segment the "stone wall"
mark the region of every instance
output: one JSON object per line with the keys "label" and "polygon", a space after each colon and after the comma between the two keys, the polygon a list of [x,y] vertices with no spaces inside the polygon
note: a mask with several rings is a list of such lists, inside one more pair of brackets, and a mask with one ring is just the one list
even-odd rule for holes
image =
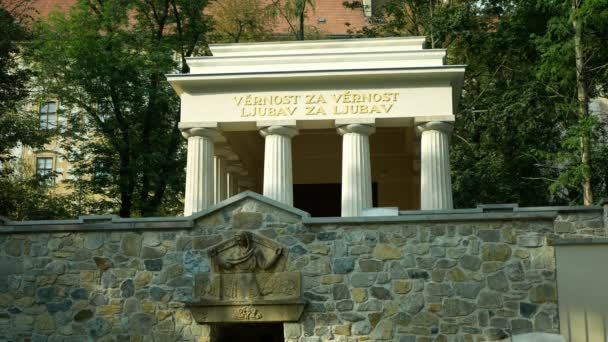
{"label": "stone wall", "polygon": [[247,194],[234,197],[223,206],[189,219],[178,220],[160,226],[152,219],[123,221],[113,220],[67,224],[37,223],[19,224],[7,222],[0,226],[0,340],[63,341],[156,341],[207,340],[213,327],[196,323],[183,302],[192,301],[194,274],[211,271],[206,249],[234,235],[234,230],[248,230],[286,246],[289,252],[288,270],[303,272],[303,298],[308,303],[299,322],[284,323],[286,341],[359,341],[382,340],[410,342],[435,341],[483,341],[528,331],[558,332],[556,270],[552,240],[568,237],[586,238],[605,235],[602,209],[514,211],[494,215],[481,212],[447,220],[442,213],[433,214],[428,220],[412,220],[406,216],[384,220],[379,218],[349,223],[345,220],[315,220],[258,195]]}

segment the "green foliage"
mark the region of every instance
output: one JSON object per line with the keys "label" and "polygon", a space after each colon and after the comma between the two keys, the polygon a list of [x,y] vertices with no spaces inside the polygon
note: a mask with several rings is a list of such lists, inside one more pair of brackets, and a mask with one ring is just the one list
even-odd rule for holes
{"label": "green foliage", "polygon": [[184,57],[204,52],[207,20],[203,13],[207,0],[176,0],[128,1],[112,0],[100,2],[80,1],[68,14],[53,13],[47,22],[38,22],[36,28],[36,37],[32,45],[30,60],[36,68],[45,92],[57,95],[68,109],[66,113],[70,124],[63,134],[68,159],[75,164],[74,174],[78,181],[78,191],[106,195],[106,200],[100,199],[102,208],[113,206],[123,218],[133,215],[151,216],[166,212],[164,207],[177,208],[179,203],[164,203],[169,197],[173,202],[176,196],[164,196],[168,193],[179,193],[183,192],[185,159],[183,151],[183,140],[177,126],[179,119],[179,100],[165,79],[165,74],[177,71],[188,72]]}
{"label": "green foliage", "polygon": [[29,38],[29,33],[23,23],[25,18],[12,13],[0,6],[0,55],[0,164],[10,159],[9,150],[19,143],[32,146],[39,146],[45,142],[47,136],[39,131],[38,126],[38,117],[21,109],[29,94],[29,80],[31,72],[19,64],[18,56],[22,51],[20,44]]}
{"label": "green foliage", "polygon": [[28,170],[26,164],[21,160],[17,160],[6,164],[0,175],[0,216],[8,217],[13,220],[38,220],[71,218],[77,214],[77,209],[71,196],[58,194],[44,180],[34,176],[32,170]]}
{"label": "green foliage", "polygon": [[22,14],[27,10],[28,1],[18,1],[10,3],[0,2],[0,60],[0,215],[16,220],[23,219],[42,219],[64,217],[69,214],[69,207],[70,203],[68,199],[51,193],[42,181],[29,175],[33,173],[24,169],[23,161],[10,154],[12,149],[21,145],[36,148],[43,146],[50,136],[49,132],[39,130],[38,114],[23,109],[30,96],[30,81],[31,73],[20,61],[19,57],[25,45],[30,38],[30,34],[27,29],[28,17]]}
{"label": "green foliage", "polygon": [[[457,116],[451,155],[455,202],[458,207],[471,207],[478,203],[493,203],[516,202],[526,206],[535,205],[581,203],[583,165],[580,161],[580,137],[582,130],[592,130],[592,171],[596,188],[605,187],[606,171],[606,129],[596,120],[579,121],[576,115],[576,76],[570,2],[547,0],[486,1],[440,1],[392,0],[385,5],[382,12],[376,13],[370,24],[358,33],[370,36],[427,35],[429,47],[448,48],[450,64],[468,64],[465,85]],[[592,97],[605,95],[607,77],[608,56],[606,52],[608,32],[607,13],[607,0],[586,0],[579,14],[585,25],[588,54],[589,85]],[[359,7],[360,3],[346,2],[347,7]]]}
{"label": "green foliage", "polygon": [[304,40],[307,36],[307,28],[305,28],[305,21],[308,9],[314,8],[315,4],[314,0],[272,0],[271,5],[271,10],[274,16],[282,19],[287,23],[291,32],[296,40]]}
{"label": "green foliage", "polygon": [[262,0],[223,0],[213,2],[211,12],[214,19],[213,32],[214,30],[213,41],[237,43],[240,42],[268,40],[271,36],[276,16],[272,3],[270,4]]}

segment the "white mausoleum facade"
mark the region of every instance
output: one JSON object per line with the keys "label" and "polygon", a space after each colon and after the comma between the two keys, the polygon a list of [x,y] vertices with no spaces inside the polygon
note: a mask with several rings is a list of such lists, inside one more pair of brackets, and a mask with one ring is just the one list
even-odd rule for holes
{"label": "white mausoleum facade", "polygon": [[[277,201],[309,211],[315,216],[315,208],[321,209],[319,216],[368,216],[372,207],[397,207],[401,209],[449,209],[453,208],[449,158],[450,136],[466,67],[445,65],[446,50],[424,49],[424,37],[397,38],[211,45],[212,56],[187,59],[190,74],[169,75],[168,80],[182,99],[180,127],[188,141],[187,179],[184,216],[201,211],[245,189],[253,190]],[[329,207],[336,207],[336,213],[324,211]]]}

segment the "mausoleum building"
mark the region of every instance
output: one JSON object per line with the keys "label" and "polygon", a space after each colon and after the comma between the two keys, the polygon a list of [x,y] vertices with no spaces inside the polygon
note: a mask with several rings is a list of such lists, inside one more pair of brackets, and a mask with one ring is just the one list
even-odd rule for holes
{"label": "mausoleum building", "polygon": [[349,40],[213,45],[213,56],[188,59],[190,74],[167,76],[183,103],[180,126],[188,145],[185,214],[179,217],[121,218],[114,216],[87,216],[72,220],[16,222],[0,217],[0,341],[265,341],[310,342],[335,341],[464,342],[493,341],[535,333],[560,335],[570,342],[608,340],[608,279],[605,263],[608,258],[608,200],[594,206],[520,208],[517,204],[482,205],[467,209],[453,209],[449,157],[450,135],[466,67],[445,65],[445,50],[423,50],[423,37]]}
{"label": "mausoleum building", "polygon": [[[425,37],[395,38],[240,44],[211,45],[212,56],[187,59],[190,74],[167,76],[181,98],[182,108],[180,127],[188,141],[186,215],[202,210],[232,195],[240,188],[247,188],[288,205],[294,205],[294,183],[296,207],[317,211],[320,192],[329,198],[318,211],[325,216],[359,216],[372,207],[396,207],[404,209],[452,209],[449,157],[450,135],[466,66],[445,66],[446,50],[424,49]],[[328,212],[328,207],[337,207],[336,212]]]}

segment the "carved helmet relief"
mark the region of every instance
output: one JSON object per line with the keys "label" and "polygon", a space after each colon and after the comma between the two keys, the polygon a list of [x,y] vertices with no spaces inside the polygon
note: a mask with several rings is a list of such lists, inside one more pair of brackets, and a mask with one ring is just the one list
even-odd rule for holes
{"label": "carved helmet relief", "polygon": [[190,304],[197,321],[202,323],[217,322],[263,321],[267,322],[288,321],[298,321],[305,305],[302,299],[302,281],[300,272],[286,272],[288,257],[286,247],[248,231],[238,230],[230,237],[208,249],[212,271],[195,274],[195,297],[198,301]]}
{"label": "carved helmet relief", "polygon": [[285,270],[287,258],[287,252],[286,248],[273,241],[247,231],[237,231],[232,238],[227,239],[212,247],[208,251],[211,261],[213,271],[221,273],[240,273],[263,272],[280,272]]}

